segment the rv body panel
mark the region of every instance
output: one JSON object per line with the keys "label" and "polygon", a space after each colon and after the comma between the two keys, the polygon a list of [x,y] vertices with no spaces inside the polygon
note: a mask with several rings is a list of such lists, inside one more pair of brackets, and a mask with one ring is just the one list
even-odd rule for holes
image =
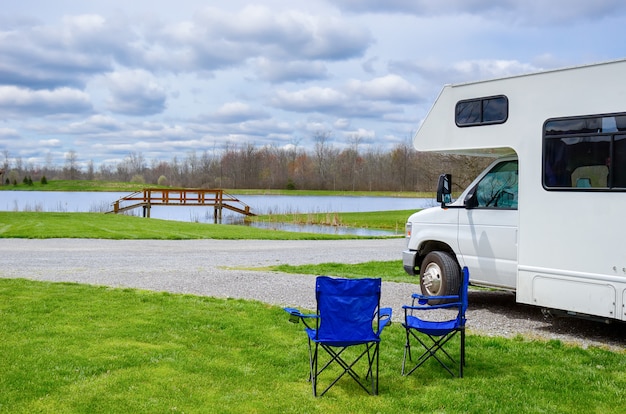
{"label": "rv body panel", "polygon": [[[626,116],[626,61],[618,61],[480,82],[445,86],[414,138],[414,144],[417,150],[493,156],[505,153],[514,153],[518,160],[518,184],[519,198],[514,209],[477,209],[465,204],[475,182],[457,199],[459,231],[455,251],[459,265],[468,265],[473,283],[516,289],[517,302],[600,317],[626,320],[626,252],[623,247],[626,230],[626,188],[599,188],[587,191],[575,188],[560,189],[546,186],[545,160],[547,124],[550,120],[597,115],[599,119],[614,119],[617,124]],[[505,122],[476,126],[458,126],[455,122],[455,109],[460,102],[477,98],[506,96],[508,103],[508,112]],[[618,128],[611,138],[614,152],[622,147],[622,128]],[[585,134],[563,141],[570,145],[572,139],[585,140]],[[430,233],[429,238],[437,238],[431,230],[421,230]],[[598,127],[598,134],[608,130]],[[413,226],[413,234],[421,233]],[[430,226],[425,221],[419,226]]]}

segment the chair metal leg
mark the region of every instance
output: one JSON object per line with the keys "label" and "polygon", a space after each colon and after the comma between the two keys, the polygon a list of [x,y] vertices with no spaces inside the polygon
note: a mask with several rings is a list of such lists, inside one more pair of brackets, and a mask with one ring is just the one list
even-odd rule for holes
{"label": "chair metal leg", "polygon": [[[373,384],[373,395],[378,395],[379,387],[379,362],[380,348],[379,350],[380,343],[376,343],[376,347],[375,351],[376,357],[376,374],[375,379],[373,376],[372,379],[373,383],[375,380],[375,389]],[[370,365],[370,370],[371,368],[371,363]]]}
{"label": "chair metal leg", "polygon": [[[331,357],[329,361],[325,363],[321,369],[316,368],[314,376],[316,378],[335,361],[343,370],[339,376],[319,394],[320,398],[346,374],[353,378],[357,384],[369,394],[373,395],[377,395],[378,391],[378,376],[379,370],[378,366],[379,360],[379,350],[378,343],[365,344],[365,348],[352,363],[348,364],[345,360],[341,358],[341,354],[348,348],[342,348],[336,352],[332,347],[321,344],[321,346]],[[353,367],[367,354],[368,368],[366,378],[371,375],[370,383],[371,391],[365,384]],[[371,365],[376,362],[376,376],[373,375],[373,370]],[[314,396],[317,396],[315,389]]]}
{"label": "chair metal leg", "polygon": [[316,343],[315,346],[315,351],[311,367],[310,378],[312,383],[313,395],[317,397],[317,387],[318,365],[318,343]]}
{"label": "chair metal leg", "polygon": [[463,376],[463,369],[465,365],[466,361],[465,356],[465,330],[466,329],[462,328],[460,333],[461,337],[460,361],[459,368],[459,377],[462,378]]}
{"label": "chair metal leg", "polygon": [[402,365],[401,374],[401,375],[405,375],[405,366],[407,358],[407,354],[410,361],[412,360],[411,355],[410,340],[409,331],[410,330],[406,329],[406,339],[404,352]]}
{"label": "chair metal leg", "polygon": [[[447,352],[444,346],[447,342],[453,338],[455,334],[447,335],[440,337],[435,337],[431,335],[426,335],[433,343],[429,345],[414,332],[409,329],[406,329],[407,335],[407,342],[405,346],[405,350],[402,368],[402,375],[409,375],[426,362],[431,357],[437,360],[442,367],[452,376],[456,375],[445,362],[441,360],[441,359],[437,353],[439,351],[447,356],[450,361],[455,364],[456,362],[454,358]],[[410,348],[410,338],[411,336],[420,343],[425,350],[417,360],[415,366],[405,374],[405,365],[407,353],[411,361]],[[464,330],[460,330],[461,334],[461,352],[459,360],[460,367],[459,372],[459,377],[463,377],[462,367],[465,363],[464,346],[465,339]]]}

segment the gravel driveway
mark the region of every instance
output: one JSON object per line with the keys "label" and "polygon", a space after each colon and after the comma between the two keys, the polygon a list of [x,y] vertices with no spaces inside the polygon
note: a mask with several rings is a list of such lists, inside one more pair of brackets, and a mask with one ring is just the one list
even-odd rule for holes
{"label": "gravel driveway", "polygon": [[[221,240],[196,240],[174,241],[141,240],[49,239],[40,240],[18,239],[0,239],[1,264],[0,277],[53,281],[65,281],[117,287],[124,287],[221,297],[253,299],[281,306],[293,306],[310,309],[315,309],[314,286],[315,276],[286,274],[248,269],[287,263],[292,265],[331,262],[356,263],[374,260],[399,260],[405,243],[403,239],[315,241]],[[469,294],[468,327],[474,333],[511,337],[519,334],[529,337],[556,339],[585,346],[595,345],[623,351],[626,342],[626,324],[614,323],[609,325],[569,318],[545,318],[538,308],[517,304],[513,294],[505,292],[474,291]],[[393,307],[396,321],[402,316],[401,306],[408,302],[411,293],[419,288],[416,284],[385,282],[383,288],[382,306]]]}

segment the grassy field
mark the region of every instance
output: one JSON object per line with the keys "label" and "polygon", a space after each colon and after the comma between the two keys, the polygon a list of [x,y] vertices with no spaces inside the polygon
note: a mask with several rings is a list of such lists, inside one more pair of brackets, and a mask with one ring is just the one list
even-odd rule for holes
{"label": "grassy field", "polygon": [[39,182],[34,182],[30,185],[23,183],[4,185],[0,185],[0,191],[91,191],[114,192],[133,192],[138,191],[145,187],[160,187],[155,185],[148,185],[140,183],[106,181],[88,180],[49,180],[46,185]]}
{"label": "grassy field", "polygon": [[358,238],[358,236],[292,232],[269,230],[245,226],[196,223],[154,219],[149,219],[133,216],[93,213],[12,212],[0,212],[0,238],[91,238],[114,239],[224,239],[317,240]]}
{"label": "grassy field", "polygon": [[351,278],[376,277],[384,276],[384,281],[411,283],[415,283],[419,281],[418,277],[407,275],[403,268],[401,259],[391,261],[372,261],[364,263],[350,264],[336,263],[332,262],[328,263],[301,265],[292,265],[284,264],[270,267],[269,270],[277,271],[287,273],[337,276]]}
{"label": "grassy field", "polygon": [[563,345],[558,341],[532,341],[520,337],[512,339],[482,337],[470,334],[467,339],[467,363],[464,379],[452,378],[435,363],[426,365],[407,378],[400,375],[404,338],[402,327],[397,323],[385,330],[381,347],[380,396],[369,397],[349,379],[343,379],[324,397],[314,399],[308,380],[308,360],[305,335],[301,325],[290,324],[286,314],[279,308],[255,302],[58,283],[46,283],[21,280],[0,280],[0,413],[160,413],[171,412],[204,413],[391,413],[417,412],[432,413],[612,413],[623,412],[623,403],[626,398],[626,359],[623,354],[595,348],[583,349]]}
{"label": "grassy field", "polygon": [[[380,396],[369,397],[349,379],[344,379],[323,398],[313,398],[308,380],[307,342],[301,325],[289,324],[285,313],[278,307],[251,301],[230,300],[63,283],[48,283],[0,278],[0,413],[136,413],[187,412],[196,413],[397,413],[402,412],[475,413],[621,413],[626,395],[626,353],[596,348],[583,349],[556,341],[537,341],[519,336],[509,339],[469,335],[467,341],[467,365],[464,379],[452,378],[435,364],[426,365],[408,378],[400,375],[404,338],[402,327],[396,323],[385,331],[381,348]],[[14,212],[0,214],[0,237],[46,238],[57,237],[180,239],[223,238],[295,239],[300,238],[351,238],[328,235],[312,235],[256,229],[247,227],[178,222],[94,213],[56,213]],[[279,266],[274,270],[356,277],[386,274],[386,280],[404,281],[398,261],[350,265],[335,263],[306,266]],[[373,226],[374,217],[361,217],[362,224]],[[376,213],[376,226],[381,226],[380,217],[385,213]],[[389,224],[397,220],[394,213],[389,213]]]}

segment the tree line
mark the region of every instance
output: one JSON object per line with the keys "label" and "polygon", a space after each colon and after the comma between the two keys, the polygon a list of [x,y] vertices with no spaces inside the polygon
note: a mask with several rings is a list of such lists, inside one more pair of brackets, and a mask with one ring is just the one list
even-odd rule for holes
{"label": "tree line", "polygon": [[341,191],[435,191],[438,175],[445,172],[454,174],[454,191],[462,190],[485,167],[489,160],[475,157],[418,152],[408,143],[397,144],[391,150],[362,149],[358,139],[352,140],[347,148],[339,149],[330,144],[327,134],[317,134],[313,148],[309,150],[293,145],[288,148],[281,148],[269,146],[257,147],[253,143],[227,144],[219,153],[206,151],[201,152],[189,151],[183,159],[175,156],[168,161],[158,160],[148,160],[140,153],[130,153],[121,161],[116,164],[101,164],[97,168],[91,160],[84,165],[79,162],[79,155],[74,151],[67,152],[63,166],[55,166],[48,162],[43,165],[24,163],[19,157],[11,158],[8,150],[4,150],[4,158],[2,168],[4,185],[22,181],[24,176],[36,181],[41,179],[98,180],[142,183],[148,186],[153,184],[190,188],[266,189],[332,190]]}

